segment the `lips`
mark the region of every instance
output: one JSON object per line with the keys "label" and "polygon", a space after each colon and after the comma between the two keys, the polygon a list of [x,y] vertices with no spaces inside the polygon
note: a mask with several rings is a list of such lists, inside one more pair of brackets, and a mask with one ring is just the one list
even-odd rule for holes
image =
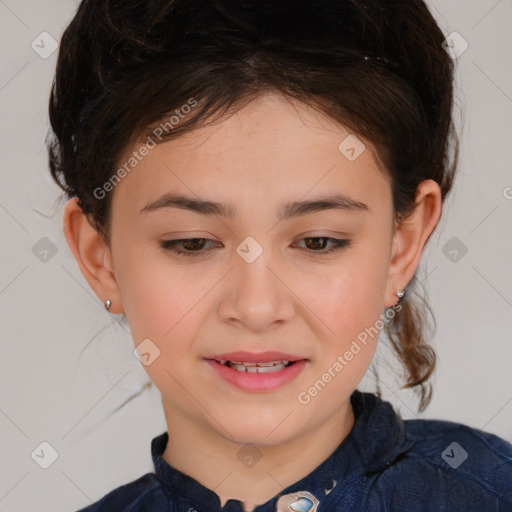
{"label": "lips", "polygon": [[241,351],[227,353],[217,354],[204,359],[213,370],[215,374],[231,386],[247,392],[270,392],[286,385],[299,376],[310,360],[297,355],[275,351],[268,351],[260,353]]}
{"label": "lips", "polygon": [[[267,392],[274,391],[290,383],[301,374],[308,363],[306,359],[297,359],[285,366],[281,364],[263,368],[259,367],[232,366],[226,364],[222,364],[215,359],[206,359],[205,361],[213,371],[213,374],[219,377],[230,386],[246,392]],[[280,353],[277,357],[279,358],[285,356],[290,357],[290,355]],[[228,354],[222,354],[222,356],[228,356]],[[230,353],[228,357],[234,357]],[[275,352],[272,357],[276,357]],[[260,353],[257,357],[261,357]]]}

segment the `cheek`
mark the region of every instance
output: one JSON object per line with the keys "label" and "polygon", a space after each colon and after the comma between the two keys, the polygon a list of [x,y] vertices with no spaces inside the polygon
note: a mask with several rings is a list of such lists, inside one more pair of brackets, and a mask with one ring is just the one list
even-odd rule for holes
{"label": "cheek", "polygon": [[158,354],[154,361],[143,368],[157,388],[179,397],[183,391],[179,384],[190,363],[191,344],[200,321],[198,316],[205,313],[201,308],[201,300],[208,289],[214,286],[213,277],[198,278],[197,273],[187,270],[185,266],[169,265],[162,258],[134,251],[124,255],[123,263],[119,265],[122,286],[120,285],[125,312],[129,323],[134,345],[137,346],[149,338],[154,345],[149,345],[151,354]]}
{"label": "cheek", "polygon": [[384,311],[384,292],[387,274],[387,254],[384,246],[376,243],[366,247],[362,244],[343,260],[343,264],[337,265],[328,271],[324,269],[305,285],[299,295],[306,298],[305,303],[314,314],[307,313],[314,323],[317,334],[323,331],[324,343],[318,346],[316,354],[322,361],[322,365],[327,368],[336,360],[337,356],[347,353],[347,359],[351,358],[348,371],[344,372],[346,377],[350,374],[357,379],[370,363],[377,345],[382,324],[382,315]]}
{"label": "cheek", "polygon": [[131,250],[124,253],[122,260],[118,265],[120,279],[119,283],[126,315],[136,344],[145,338],[156,339],[159,345],[172,335],[174,330],[180,325],[179,321],[193,305],[195,294],[186,273],[178,267],[174,267],[165,264],[165,260],[161,256],[156,257],[154,251],[137,251]]}
{"label": "cheek", "polygon": [[357,328],[366,326],[367,322],[382,313],[384,306],[384,287],[386,280],[386,267],[382,262],[358,257],[354,257],[352,262],[347,258],[344,262],[344,266],[340,265],[308,282],[301,293],[303,297],[307,298],[305,302],[318,317],[338,336],[347,334],[351,331],[350,326]]}

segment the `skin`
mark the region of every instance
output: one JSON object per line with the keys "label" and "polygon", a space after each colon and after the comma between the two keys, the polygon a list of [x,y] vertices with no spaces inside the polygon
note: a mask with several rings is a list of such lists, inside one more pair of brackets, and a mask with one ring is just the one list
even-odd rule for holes
{"label": "skin", "polygon": [[[280,491],[311,472],[335,450],[352,429],[354,417],[349,398],[367,370],[376,349],[378,336],[370,337],[359,353],[306,405],[297,400],[298,393],[308,390],[349,347],[361,332],[375,324],[385,308],[397,303],[396,291],[405,288],[417,268],[426,241],[439,221],[442,201],[439,186],[430,179],[419,184],[415,211],[401,226],[394,225],[391,189],[387,177],[379,170],[371,142],[362,139],[367,149],[354,161],[350,161],[337,149],[348,130],[306,105],[266,93],[226,119],[156,146],[114,189],[111,248],[106,246],[72,198],[65,207],[64,220],[66,238],[81,270],[102,303],[109,297],[112,313],[125,313],[136,345],[148,337],[162,352],[145,370],[160,392],[170,438],[163,459],[217,493],[222,505],[230,498],[241,500],[248,511],[272,498]],[[291,382],[274,391],[257,393],[238,390],[215,375],[203,358],[236,350],[255,352],[274,350],[291,353],[309,359],[303,371]],[[369,211],[351,212],[331,209],[277,222],[277,207],[289,200],[309,199],[334,192],[344,193],[368,205]],[[232,220],[213,215],[205,216],[173,207],[140,214],[143,206],[170,191],[228,203],[237,210]],[[201,256],[180,257],[159,247],[162,239],[209,238]],[[250,265],[237,254],[236,247],[249,235],[263,247],[263,253]],[[320,253],[333,246],[326,240],[315,245],[308,237],[330,237],[353,240],[351,245],[326,255]],[[251,468],[243,464],[236,454],[248,442],[261,457]],[[120,166],[140,144],[132,146],[120,161]],[[201,250],[197,242],[182,249]]]}

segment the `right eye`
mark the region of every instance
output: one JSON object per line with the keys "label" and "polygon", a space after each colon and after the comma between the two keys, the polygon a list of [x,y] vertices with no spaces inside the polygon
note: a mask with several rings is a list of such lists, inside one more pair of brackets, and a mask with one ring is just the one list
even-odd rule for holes
{"label": "right eye", "polygon": [[[190,256],[194,257],[202,255],[211,251],[211,249],[206,251],[202,250],[206,242],[212,240],[205,238],[191,238],[187,239],[165,240],[160,243],[160,245],[164,250],[169,251],[180,256]],[[185,247],[186,250],[179,249],[180,246]]]}

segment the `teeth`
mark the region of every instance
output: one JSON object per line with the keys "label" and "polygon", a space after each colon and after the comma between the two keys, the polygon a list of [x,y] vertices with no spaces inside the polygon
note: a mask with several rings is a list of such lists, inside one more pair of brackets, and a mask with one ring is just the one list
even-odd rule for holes
{"label": "teeth", "polygon": [[276,372],[281,370],[285,368],[285,365],[281,364],[269,366],[254,366],[250,367],[243,364],[241,365],[234,365],[233,363],[230,367],[238,371],[253,373],[267,373]]}
{"label": "teeth", "polygon": [[257,363],[247,362],[232,361],[220,360],[221,364],[228,366],[238,371],[253,373],[269,373],[279,371],[285,368],[290,362],[286,360],[282,361],[277,361]]}
{"label": "teeth", "polygon": [[284,360],[283,362],[272,362],[258,363],[256,364],[260,367],[270,367],[274,366],[278,364],[284,364]]}

